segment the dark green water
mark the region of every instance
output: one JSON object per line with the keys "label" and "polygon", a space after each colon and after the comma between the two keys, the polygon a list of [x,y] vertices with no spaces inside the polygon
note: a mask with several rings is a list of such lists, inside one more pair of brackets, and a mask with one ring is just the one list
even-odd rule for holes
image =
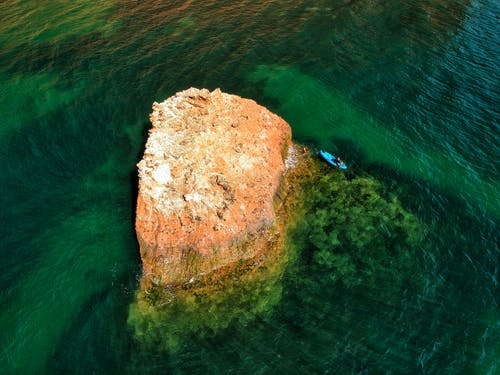
{"label": "dark green water", "polygon": [[[0,306],[0,372],[5,374],[222,373],[255,374],[281,373],[378,374],[498,374],[500,370],[499,218],[500,74],[499,2],[493,0],[251,1],[6,1],[0,2]],[[174,350],[137,340],[128,320],[141,268],[133,229],[137,162],[141,158],[152,104],[190,86],[214,88],[252,98],[281,115],[291,124],[295,138],[313,149],[324,148],[341,153],[353,168],[349,180],[330,171],[308,201],[309,210],[290,238],[298,250],[272,291],[255,289],[251,297],[259,307],[253,316],[240,319],[198,314],[200,320],[225,321],[215,329],[199,330],[200,322],[185,320],[178,327],[158,324],[152,328],[170,330],[164,337],[179,337]]]}

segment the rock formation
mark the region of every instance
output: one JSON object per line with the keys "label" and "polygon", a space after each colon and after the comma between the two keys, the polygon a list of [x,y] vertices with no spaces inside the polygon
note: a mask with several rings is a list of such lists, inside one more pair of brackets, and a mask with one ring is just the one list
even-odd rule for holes
{"label": "rock formation", "polygon": [[250,260],[260,262],[280,235],[276,220],[274,203],[287,167],[296,152],[292,145],[290,127],[284,120],[251,100],[223,93],[218,89],[212,91],[190,88],[160,103],[154,103],[150,118],[152,125],[143,158],[139,163],[139,191],[137,204],[136,229],[141,254],[145,283],[157,285],[177,285],[191,281],[231,264]]}

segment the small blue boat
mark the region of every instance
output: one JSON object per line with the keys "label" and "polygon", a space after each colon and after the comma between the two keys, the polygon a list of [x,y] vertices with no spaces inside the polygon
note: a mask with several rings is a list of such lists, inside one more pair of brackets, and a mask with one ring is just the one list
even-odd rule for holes
{"label": "small blue boat", "polygon": [[347,168],[346,164],[339,158],[325,151],[321,150],[320,149],[319,153],[322,158],[331,165],[337,168],[342,170],[346,170]]}

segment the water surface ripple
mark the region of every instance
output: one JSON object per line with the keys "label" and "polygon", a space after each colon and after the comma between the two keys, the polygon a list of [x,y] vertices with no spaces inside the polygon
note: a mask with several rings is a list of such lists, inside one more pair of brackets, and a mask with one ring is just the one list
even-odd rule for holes
{"label": "water surface ripple", "polygon": [[[9,0],[0,3],[0,240],[0,360],[3,374],[295,373],[494,374],[500,372],[499,237],[500,70],[499,3],[493,0],[232,1],[140,1],[123,0],[62,2]],[[205,315],[201,320],[211,318],[217,329],[177,335],[175,330],[190,324],[186,319],[165,336],[175,341],[151,347],[136,339],[129,323],[129,305],[134,301],[140,264],[133,226],[137,180],[135,166],[143,150],[152,103],[190,86],[214,88],[252,98],[284,117],[292,126],[294,137],[314,151],[322,147],[341,154],[353,168],[349,180],[325,168],[325,176],[308,202],[309,212],[291,237],[296,253],[272,293],[273,303],[264,300],[268,294],[253,293],[251,298],[265,306],[255,317],[240,319]]]}

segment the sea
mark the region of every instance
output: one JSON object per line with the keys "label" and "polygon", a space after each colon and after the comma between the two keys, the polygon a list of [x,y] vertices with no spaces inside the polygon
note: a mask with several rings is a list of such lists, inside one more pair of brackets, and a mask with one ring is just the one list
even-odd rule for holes
{"label": "sea", "polygon": [[[500,374],[500,252],[499,248],[500,190],[500,2],[493,0],[313,0],[251,1],[3,0],[0,9],[0,374]],[[321,164],[318,180],[309,186],[303,214],[287,237],[291,252],[277,278],[266,286],[239,293],[236,303],[198,305],[196,314],[179,308],[163,317],[146,316],[138,329],[132,314],[142,270],[134,227],[138,179],[136,166],[144,150],[152,104],[190,87],[215,89],[252,99],[284,118],[290,125],[296,142],[307,146],[313,158],[321,148],[342,157],[350,168],[344,173]]]}

